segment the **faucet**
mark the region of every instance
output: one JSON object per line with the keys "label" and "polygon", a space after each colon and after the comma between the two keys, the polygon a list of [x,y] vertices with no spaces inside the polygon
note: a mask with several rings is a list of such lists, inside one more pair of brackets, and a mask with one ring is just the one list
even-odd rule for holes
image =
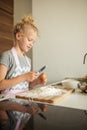
{"label": "faucet", "polygon": [[86,61],[87,52],[84,56],[83,60],[83,64],[85,64],[85,59]]}

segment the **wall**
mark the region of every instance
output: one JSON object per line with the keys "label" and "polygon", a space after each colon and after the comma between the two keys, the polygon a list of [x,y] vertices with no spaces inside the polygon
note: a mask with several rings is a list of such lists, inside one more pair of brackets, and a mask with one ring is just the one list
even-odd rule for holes
{"label": "wall", "polygon": [[34,46],[33,51],[33,68],[34,70],[38,70],[41,66],[46,65],[47,65],[46,74],[47,72],[48,79],[48,83],[58,81],[66,77],[79,77],[85,75],[83,74],[87,74],[87,62],[84,66],[83,63],[83,57],[84,55],[87,51],[87,38],[86,33],[87,35],[87,1],[85,0],[56,0],[52,1],[48,0],[32,0],[32,13],[36,20],[38,27],[40,31],[40,35],[37,42]]}
{"label": "wall", "polygon": [[[22,18],[26,15],[31,15],[32,13],[32,0],[14,0],[14,23],[15,25],[17,21],[18,23],[21,19]],[[32,50],[30,50],[27,55],[31,58],[32,58]]]}
{"label": "wall", "polygon": [[32,14],[32,0],[14,0],[14,24],[19,21],[20,21],[20,20],[23,16],[31,14],[30,15]]}

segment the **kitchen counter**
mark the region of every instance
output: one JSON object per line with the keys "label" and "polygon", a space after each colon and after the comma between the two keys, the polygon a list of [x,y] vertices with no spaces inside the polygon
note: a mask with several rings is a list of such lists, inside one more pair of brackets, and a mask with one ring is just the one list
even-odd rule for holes
{"label": "kitchen counter", "polygon": [[[76,89],[75,92],[72,93],[61,100],[59,101],[57,105],[51,105],[49,104],[47,108],[47,111],[43,113],[42,114],[48,119],[46,120],[45,120],[37,114],[33,116],[34,117],[30,120],[29,120],[28,124],[27,129],[29,128],[31,130],[59,130],[57,129],[62,130],[67,130],[65,129],[74,130],[78,130],[76,129],[83,130],[87,130],[87,111],[86,113],[87,109],[87,93],[82,93],[80,90]],[[3,94],[1,97],[1,101],[4,100],[5,100],[12,97],[11,95],[7,96],[8,97],[3,98]]]}
{"label": "kitchen counter", "polygon": [[87,93],[82,93],[80,90],[76,89],[75,92],[67,96],[61,100],[60,101],[56,106],[52,105],[48,105],[47,110],[45,113],[43,113],[47,119],[48,120],[45,120],[38,116],[39,115],[34,116],[33,121],[33,127],[35,127],[31,130],[41,130],[39,129],[46,130],[79,130],[77,129],[82,130],[87,130]]}
{"label": "kitchen counter", "polygon": [[[69,108],[73,108],[83,110],[87,110],[87,93],[84,93],[79,90],[80,89],[75,89],[75,92],[72,93],[67,96],[61,100],[60,100],[56,106],[65,107]],[[4,96],[6,95],[2,96],[4,95],[0,96],[0,101],[2,101],[10,98],[14,98],[13,95],[9,94],[11,95],[8,95]]]}
{"label": "kitchen counter", "polygon": [[[87,112],[83,110],[87,110],[87,95],[86,93],[82,93],[78,90],[75,91],[75,92],[65,97],[64,99],[60,100],[60,101],[56,106],[52,105],[48,105],[47,110],[46,112],[42,112],[42,114],[48,119],[46,120],[45,120],[37,114],[34,115],[29,121],[26,128],[28,130],[29,127],[29,130],[79,130],[77,129],[82,130],[87,130]],[[4,99],[8,98],[10,97],[7,97]],[[9,96],[11,96],[10,94]]]}
{"label": "kitchen counter", "polygon": [[72,108],[84,110],[87,110],[87,93],[84,93],[77,89],[76,88],[75,92],[70,95],[69,95],[62,100],[58,103],[58,106],[64,106],[62,107]]}

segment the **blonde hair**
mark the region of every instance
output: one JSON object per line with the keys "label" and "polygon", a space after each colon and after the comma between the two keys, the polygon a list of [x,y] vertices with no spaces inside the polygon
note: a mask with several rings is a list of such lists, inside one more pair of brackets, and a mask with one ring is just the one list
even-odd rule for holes
{"label": "blonde hair", "polygon": [[38,35],[38,29],[35,25],[35,23],[34,19],[30,16],[24,16],[24,18],[22,18],[20,22],[17,23],[14,27],[14,39],[16,37],[16,33],[23,31],[24,31],[26,25],[27,25],[33,28],[37,33]]}

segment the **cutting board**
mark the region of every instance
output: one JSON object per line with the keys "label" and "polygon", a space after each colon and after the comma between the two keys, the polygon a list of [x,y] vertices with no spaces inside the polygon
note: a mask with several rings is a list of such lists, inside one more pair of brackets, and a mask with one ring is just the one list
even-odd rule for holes
{"label": "cutting board", "polygon": [[18,98],[27,100],[31,101],[44,103],[51,104],[55,105],[59,103],[58,102],[65,98],[67,98],[65,97],[73,93],[74,91],[74,89],[72,88],[68,88],[64,86],[58,85],[49,85],[47,86],[46,86],[34,89],[34,90],[27,91],[16,95],[16,98]]}
{"label": "cutting board", "polygon": [[0,94],[0,101],[8,100],[11,96],[10,96],[7,94]]}

